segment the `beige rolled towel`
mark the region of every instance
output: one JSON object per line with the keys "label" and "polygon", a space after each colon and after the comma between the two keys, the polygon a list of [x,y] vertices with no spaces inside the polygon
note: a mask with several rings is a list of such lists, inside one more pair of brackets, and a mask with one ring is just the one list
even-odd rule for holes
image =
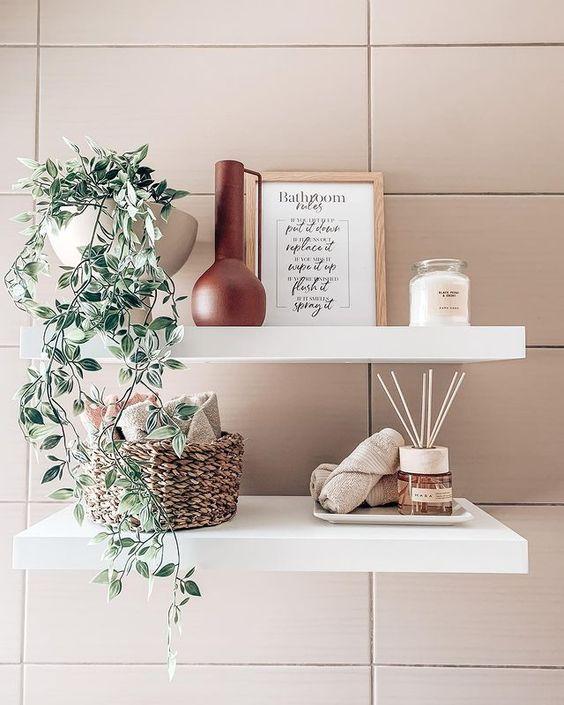
{"label": "beige rolled towel", "polygon": [[326,481],[319,496],[319,503],[328,511],[335,513],[349,513],[365,501],[371,491],[383,475],[390,475],[397,472],[399,461],[399,446],[404,444],[404,439],[398,432],[392,429],[383,429],[365,440],[346,458],[334,469]]}
{"label": "beige rolled towel", "polygon": [[[198,437],[203,438],[201,429],[209,427],[212,431],[211,436],[208,434],[207,440],[190,440],[190,442],[208,442],[213,440],[221,435],[221,425],[218,402],[217,396],[215,392],[206,392],[197,394],[181,396],[172,400],[165,405],[166,412],[173,415],[176,408],[181,405],[190,405],[199,407],[197,412],[190,418],[186,420],[175,419],[183,432],[188,434],[192,423],[197,422],[199,430]],[[207,424],[201,419],[196,418],[200,416],[206,416]]]}
{"label": "beige rolled towel", "polygon": [[397,472],[389,475],[383,475],[374,486],[369,493],[365,501],[370,507],[380,506],[396,502],[398,501],[398,489]]}
{"label": "beige rolled towel", "polygon": [[[221,435],[221,426],[217,396],[213,391],[199,394],[189,395],[183,395],[171,400],[164,405],[164,411],[172,417],[180,405],[188,405],[197,406],[198,409],[193,416],[185,420],[174,418],[175,422],[186,435],[188,443],[207,443],[211,442]],[[127,441],[140,441],[147,437],[146,424],[149,414],[150,400],[144,400],[126,407],[121,414],[119,425]]]}
{"label": "beige rolled towel", "polygon": [[312,473],[310,481],[310,495],[317,501],[324,485],[326,481],[331,474],[338,466],[336,464],[324,463],[318,466]]}

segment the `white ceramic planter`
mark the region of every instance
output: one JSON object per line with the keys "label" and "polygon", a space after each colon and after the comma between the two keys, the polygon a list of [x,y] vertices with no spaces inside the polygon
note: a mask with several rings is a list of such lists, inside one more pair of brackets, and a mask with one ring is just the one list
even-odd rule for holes
{"label": "white ceramic planter", "polygon": [[[191,215],[173,207],[166,223],[160,218],[161,205],[152,203],[151,209],[157,217],[156,223],[163,234],[162,238],[156,242],[156,250],[160,258],[161,265],[169,276],[175,275],[185,263],[191,253],[197,237],[198,221]],[[56,254],[64,266],[76,266],[80,260],[79,248],[87,245],[90,241],[95,224],[97,213],[96,208],[87,208],[81,215],[74,217],[63,230],[52,226],[49,230],[49,240]],[[105,227],[111,228],[111,219],[108,215],[102,214],[101,222]],[[136,231],[141,229],[142,224],[138,223],[135,227]]]}

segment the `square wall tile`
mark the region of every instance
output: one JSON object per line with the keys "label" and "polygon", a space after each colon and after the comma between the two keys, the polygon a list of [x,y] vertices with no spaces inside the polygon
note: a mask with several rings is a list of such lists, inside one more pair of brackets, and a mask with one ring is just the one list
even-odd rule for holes
{"label": "square wall tile", "polygon": [[[15,534],[23,530],[26,525],[26,508],[24,503],[0,503],[0,602],[3,606],[0,610],[0,663],[19,663],[21,658],[23,613],[24,572],[12,569],[12,539]],[[8,687],[8,680],[15,675],[12,671],[3,671],[0,666],[0,702],[11,702],[2,699],[3,689]]]}
{"label": "square wall tile", "polygon": [[0,104],[0,151],[2,158],[0,165],[0,192],[9,192],[14,182],[26,173],[27,169],[17,162],[18,157],[33,157],[35,144],[35,118],[36,52],[35,48],[14,48],[1,47],[0,52],[0,83],[2,87],[2,100]]}
{"label": "square wall tile", "polygon": [[[12,264],[24,245],[26,239],[19,233],[26,225],[10,222],[10,218],[25,210],[31,210],[33,205],[31,200],[26,197],[0,195],[0,221],[3,231],[2,248],[0,252],[0,270],[3,276]],[[3,313],[2,324],[0,331],[0,345],[19,346],[19,332],[20,326],[28,325],[29,317],[15,306],[4,285],[0,286],[0,307]]]}
{"label": "square wall tile", "polygon": [[560,0],[537,0],[533,2],[526,0],[488,0],[477,3],[459,0],[377,0],[371,3],[371,43],[376,44],[400,44],[507,43],[543,43],[564,41],[564,8]]}
{"label": "square wall tile", "polygon": [[[144,45],[165,44],[255,45],[276,44],[365,44],[367,40],[366,0],[310,0],[306,3],[296,0],[286,0],[282,3],[257,0],[240,0],[236,3],[226,0],[208,0],[204,2],[184,2],[180,0],[162,0],[156,5],[150,0],[122,0],[118,3],[102,0],[95,5],[84,3],[78,13],[71,0],[50,0],[41,6],[41,41],[45,44],[128,44]],[[111,15],[111,23],[105,19]],[[130,21],[134,13],[135,21]]]}
{"label": "square wall tile", "polygon": [[[253,169],[332,170],[364,169],[367,165],[367,124],[366,48],[246,48],[234,49],[130,48],[50,48],[42,51],[41,70],[40,155],[69,156],[61,134],[81,143],[86,134],[105,144],[124,150],[146,142],[151,146],[147,163],[155,167],[173,186],[204,194],[213,192],[213,165],[216,160],[236,157]],[[158,85],[159,100],[146,99],[138,81],[123,80],[123,76],[141,76],[149,93]],[[93,99],[92,85],[101,87]]]}
{"label": "square wall tile", "polygon": [[369,669],[360,667],[249,667],[200,667],[178,666],[174,681],[168,684],[164,666],[47,666],[33,665],[25,668],[25,705],[97,705],[102,702],[118,705],[114,695],[119,692],[119,705],[152,705],[166,698],[167,705],[184,705],[188,702],[205,703],[212,705],[262,705],[267,702],[271,705],[327,705],[369,705],[370,697]]}
{"label": "square wall tile", "polygon": [[35,43],[37,38],[37,0],[0,0],[0,43],[5,44],[22,44]]}
{"label": "square wall tile", "polygon": [[[564,578],[564,540],[561,529],[564,521],[564,506],[506,507],[483,506],[485,510],[526,538],[529,543],[529,575],[408,575],[380,574],[376,578],[375,639],[375,659],[378,664],[465,665],[564,666],[564,615],[561,609],[562,586]],[[539,466],[535,466],[531,481],[538,481]]]}
{"label": "square wall tile", "polygon": [[[440,433],[438,442],[449,447],[455,494],[475,502],[564,502],[564,477],[557,459],[560,454],[561,423],[564,413],[564,377],[562,373],[564,350],[552,349],[529,349],[525,360],[485,363],[463,366],[466,378]],[[377,371],[390,381],[388,365],[374,365],[373,370],[373,428],[378,429],[388,425],[400,429],[400,424],[376,378]],[[420,402],[422,374],[429,367],[421,365],[402,365],[398,375],[412,408],[416,408]],[[434,371],[435,418],[455,368],[450,365],[437,365]]]}
{"label": "square wall tile", "polygon": [[564,134],[560,128],[564,119],[564,105],[559,87],[564,80],[564,47],[407,47],[381,48],[372,50],[372,144],[373,168],[384,171],[386,192],[399,193],[488,193],[492,192],[559,193],[564,192]]}
{"label": "square wall tile", "polygon": [[0,701],[5,705],[21,705],[21,688],[22,670],[20,666],[0,665]]}
{"label": "square wall tile", "polygon": [[0,376],[0,414],[1,418],[0,431],[0,444],[3,454],[3,480],[0,490],[0,500],[25,500],[27,495],[27,445],[18,424],[18,402],[13,398],[19,386],[25,383],[27,378],[26,371],[27,366],[26,361],[19,360],[17,348],[0,348],[0,368],[2,372]]}
{"label": "square wall tile", "polygon": [[414,262],[431,257],[453,257],[467,260],[471,287],[471,321],[477,325],[526,325],[527,344],[555,345],[564,343],[564,298],[560,293],[561,264],[564,259],[564,239],[561,232],[564,219],[564,198],[559,196],[387,196],[385,201],[388,320],[391,325],[405,325],[409,323],[409,281],[412,275],[411,266]]}
{"label": "square wall tile", "polygon": [[507,669],[396,667],[378,667],[375,673],[374,698],[378,705],[458,705],[540,705],[556,705],[562,701],[564,696],[564,671],[541,669]]}
{"label": "square wall tile", "polygon": [[[272,573],[197,571],[195,575],[204,597],[192,600],[183,612],[183,635],[177,642],[179,663],[252,663],[369,664],[369,576],[365,574],[323,573]],[[88,571],[30,571],[28,577],[26,650],[25,661],[35,663],[163,663],[166,655],[166,611],[170,597],[170,580],[158,580],[149,604],[146,599],[147,583],[133,575],[128,579],[121,597],[107,604],[103,587],[89,583],[92,576]],[[35,522],[57,508],[52,505],[33,504],[30,521]],[[81,614],[80,620],[69,618],[71,614]]]}

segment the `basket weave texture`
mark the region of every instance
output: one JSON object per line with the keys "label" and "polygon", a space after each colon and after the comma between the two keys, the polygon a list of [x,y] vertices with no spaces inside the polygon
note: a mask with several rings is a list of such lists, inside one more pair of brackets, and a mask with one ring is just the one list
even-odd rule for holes
{"label": "basket weave texture", "polygon": [[[224,434],[215,441],[207,444],[187,444],[180,459],[174,453],[170,440],[126,442],[121,445],[122,452],[141,462],[144,481],[166,512],[171,529],[184,529],[218,525],[230,519],[236,513],[242,467],[244,444],[241,434]],[[117,509],[125,489],[114,485],[106,489],[104,478],[110,465],[99,452],[91,450],[93,462],[84,469],[95,480],[95,484],[84,488],[83,497],[86,515],[95,523],[117,525],[122,518]]]}

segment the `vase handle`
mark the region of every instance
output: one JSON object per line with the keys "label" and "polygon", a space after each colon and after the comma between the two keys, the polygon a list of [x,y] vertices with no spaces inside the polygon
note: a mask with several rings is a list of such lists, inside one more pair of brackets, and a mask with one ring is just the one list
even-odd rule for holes
{"label": "vase handle", "polygon": [[257,177],[257,196],[258,194],[257,203],[257,276],[259,280],[261,280],[262,260],[262,177],[261,173],[250,169],[244,168],[244,172],[253,175]]}

